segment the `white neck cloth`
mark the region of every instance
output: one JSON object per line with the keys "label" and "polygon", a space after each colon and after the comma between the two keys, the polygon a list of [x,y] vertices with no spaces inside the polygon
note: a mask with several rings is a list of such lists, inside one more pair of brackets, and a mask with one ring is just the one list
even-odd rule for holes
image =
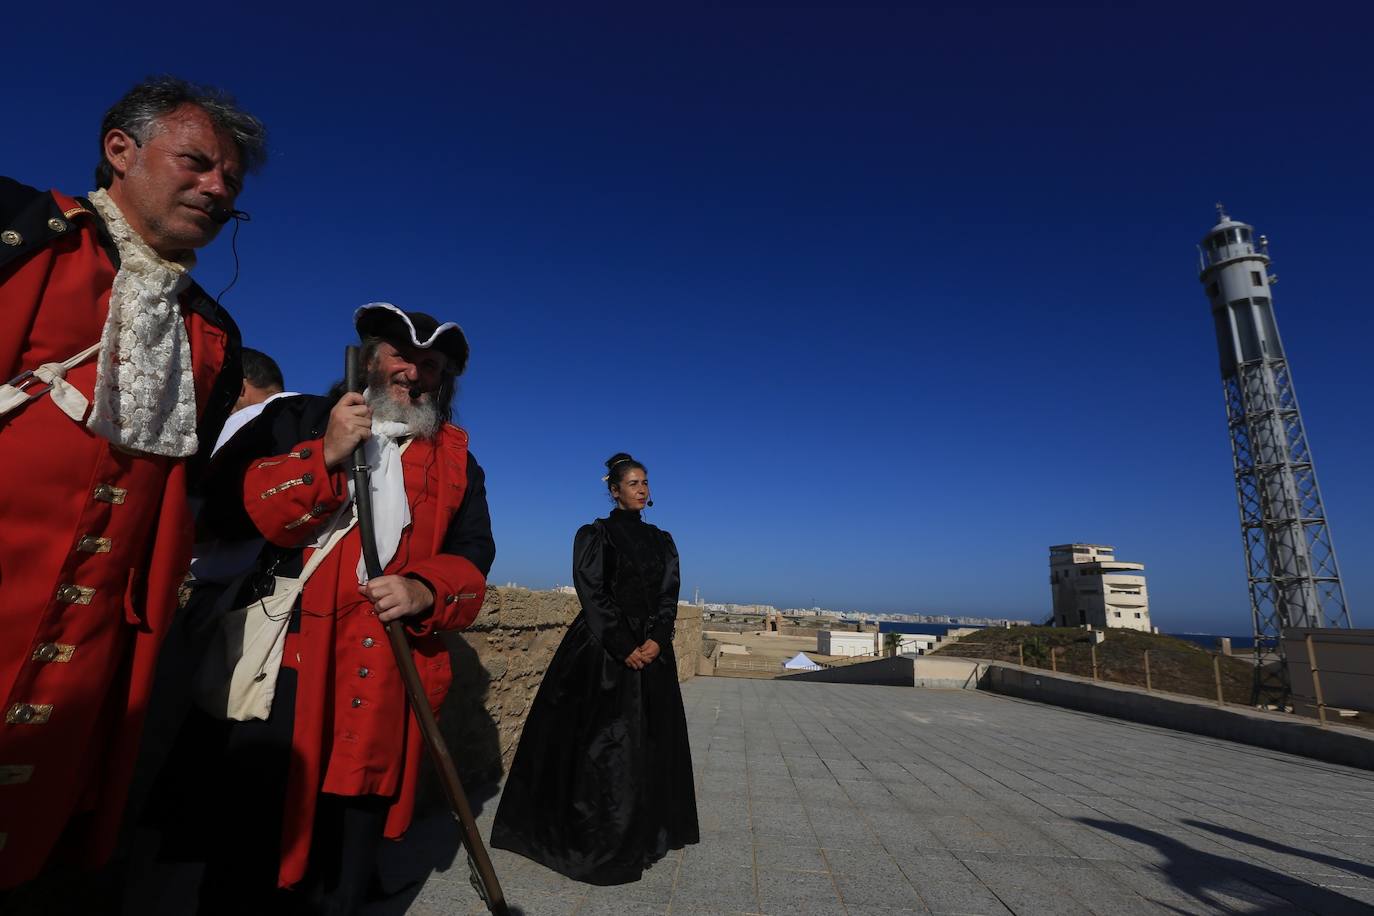
{"label": "white neck cloth", "polygon": [[104,221],[118,251],[121,263],[113,282],[106,321],[102,332],[92,410],[86,427],[115,444],[136,451],[176,457],[192,456],[198,449],[196,400],[189,342],[178,298],[190,281],[188,270],[196,263],[193,254],[174,262],[161,258],[134,232],[103,188],[89,194],[90,201]]}
{"label": "white neck cloth", "polygon": [[[401,456],[402,447],[398,441],[410,435],[409,425],[394,421],[375,420],[372,426],[372,437],[365,442],[365,453],[370,473],[369,487],[371,496],[374,535],[380,564],[384,570],[395,555],[402,531],[412,522],[405,487]],[[364,557],[360,556],[357,567],[357,575],[360,586],[369,580]],[[350,496],[354,495],[354,481],[350,476],[349,483]]]}

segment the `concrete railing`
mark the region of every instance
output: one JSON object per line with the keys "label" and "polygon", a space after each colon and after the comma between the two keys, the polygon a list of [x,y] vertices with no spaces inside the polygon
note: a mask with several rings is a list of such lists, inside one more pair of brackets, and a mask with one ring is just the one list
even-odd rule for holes
{"label": "concrete railing", "polygon": [[1338,721],[1345,715],[1354,714],[1368,720],[1374,712],[1374,630],[1337,628],[1289,629],[1283,631],[1283,644],[1292,691],[1292,703],[1297,713],[1317,717],[1321,721]]}
{"label": "concrete railing", "polygon": [[1142,688],[999,662],[991,662],[980,686],[992,692],[1137,722],[1256,746],[1365,769],[1374,769],[1374,732],[1351,727],[1333,726],[1322,728],[1314,720],[1186,696],[1148,691]]}
{"label": "concrete railing", "polygon": [[985,660],[945,657],[899,655],[812,671],[783,675],[786,680],[797,681],[958,689],[976,689],[989,664]]}

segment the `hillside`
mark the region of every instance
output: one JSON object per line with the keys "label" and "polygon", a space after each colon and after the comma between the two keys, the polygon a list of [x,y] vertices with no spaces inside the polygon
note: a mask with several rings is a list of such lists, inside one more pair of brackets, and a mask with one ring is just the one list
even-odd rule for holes
{"label": "hillside", "polygon": [[[1109,629],[1103,642],[1096,646],[1099,680],[1146,687],[1145,653],[1148,649],[1151,688],[1211,699],[1216,698],[1212,653],[1186,640],[1135,631]],[[1050,651],[1056,651],[1054,665],[1059,672],[1092,677],[1091,633],[1075,628],[1035,627],[989,628],[936,650],[935,654],[1018,662],[1018,644],[1024,649],[1024,665],[1051,669]],[[1220,657],[1223,694],[1227,703],[1250,704],[1254,662],[1248,657]]]}

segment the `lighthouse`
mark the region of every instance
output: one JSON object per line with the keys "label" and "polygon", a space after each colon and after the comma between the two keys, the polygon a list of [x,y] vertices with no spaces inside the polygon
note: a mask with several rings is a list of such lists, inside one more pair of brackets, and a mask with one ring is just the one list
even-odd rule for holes
{"label": "lighthouse", "polygon": [[1219,352],[1255,638],[1254,703],[1284,707],[1290,694],[1281,638],[1284,628],[1350,627],[1350,618],[1312,457],[1274,313],[1268,242],[1249,225],[1232,219],[1218,203],[1219,220],[1199,244],[1199,276],[1210,303]]}

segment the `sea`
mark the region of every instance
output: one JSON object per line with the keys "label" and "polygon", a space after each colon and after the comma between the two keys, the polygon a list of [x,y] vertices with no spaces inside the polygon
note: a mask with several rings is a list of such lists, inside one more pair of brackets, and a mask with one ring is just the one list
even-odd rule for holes
{"label": "sea", "polygon": [[[983,627],[987,624],[935,623],[927,623],[883,620],[879,622],[879,631],[884,633],[889,632],[943,636],[953,629],[967,627]],[[1165,635],[1191,642],[1210,650],[1215,650],[1220,635],[1200,633],[1169,633]],[[1253,649],[1254,644],[1253,635],[1231,635],[1232,649],[1241,650]]]}

